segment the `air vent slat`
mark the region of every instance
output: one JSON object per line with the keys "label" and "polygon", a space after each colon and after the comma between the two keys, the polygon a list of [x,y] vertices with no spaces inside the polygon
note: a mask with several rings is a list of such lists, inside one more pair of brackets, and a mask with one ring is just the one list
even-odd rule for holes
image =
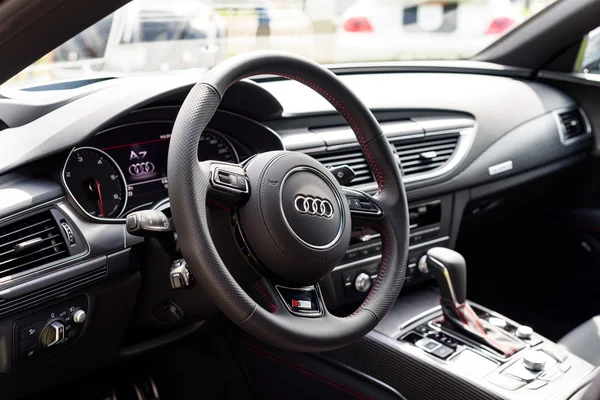
{"label": "air vent slat", "polygon": [[[5,232],[3,235],[0,235],[0,241],[4,242],[3,238],[4,239],[9,236],[12,235],[16,234],[25,230],[34,228],[42,224],[51,222],[53,220],[50,218],[39,222],[37,222],[30,224],[26,224],[24,227],[13,230],[8,233],[6,233],[6,230],[11,228],[13,226],[9,225],[8,227],[3,227],[1,231]],[[21,221],[17,222],[15,225],[19,224]]]}
{"label": "air vent slat", "polygon": [[[391,138],[390,142],[402,164],[404,175],[412,175],[431,171],[439,168],[446,164],[452,157],[459,143],[460,131],[451,131],[451,132],[428,136],[407,139]],[[326,166],[331,167],[343,165],[348,165],[355,171],[356,175],[350,186],[353,186],[375,182],[371,169],[360,149],[353,147],[348,149],[317,153],[311,153],[312,156]]]}
{"label": "air vent slat", "polygon": [[367,162],[362,152],[353,147],[352,149],[340,150],[314,154],[312,156],[327,167],[334,167],[342,165],[348,165],[353,169],[356,174],[356,176],[349,186],[354,186],[367,183],[374,182],[374,178]]}
{"label": "air vent slat", "polygon": [[57,261],[69,255],[68,247],[65,242],[57,223],[49,210],[47,210],[24,218],[0,227],[0,279],[10,275],[14,275],[47,263]]}
{"label": "air vent slat", "polygon": [[[402,166],[403,166],[405,170],[409,167],[419,165],[424,165],[422,161],[423,160],[416,160],[407,162],[402,161]],[[426,165],[430,165],[433,163],[444,163],[450,158],[446,157],[434,157],[436,158],[429,159],[429,164],[424,164]]]}
{"label": "air vent slat", "polygon": [[575,109],[573,110],[566,111],[558,114],[559,122],[562,128],[563,140],[566,141],[583,135],[587,133],[586,125],[580,110]]}
{"label": "air vent slat", "polygon": [[[403,163],[408,162],[412,160],[418,160],[420,157],[421,152],[418,153],[404,156],[400,156]],[[436,151],[438,157],[445,156],[449,158],[452,154],[455,148],[451,149]]]}
{"label": "air vent slat", "polygon": [[9,246],[9,245],[18,243],[30,238],[33,238],[34,236],[42,234],[46,232],[50,232],[57,229],[57,228],[53,226],[48,228],[41,231],[32,233],[28,235],[9,241],[0,245],[0,250],[3,247]]}
{"label": "air vent slat", "polygon": [[405,150],[415,149],[420,151],[424,144],[431,146],[454,145],[456,144],[456,139],[459,135],[452,135],[452,137],[445,139],[441,139],[423,138],[417,139],[416,143],[413,141],[409,144],[402,141],[397,141],[393,142],[396,146]]}
{"label": "air vent slat", "polygon": [[[11,270],[11,269],[23,267],[34,262],[44,259],[63,253],[68,250],[65,249],[61,250],[57,249],[57,245],[53,244],[52,246],[45,247],[41,249],[32,252],[23,256],[17,257],[4,262],[0,263],[0,268],[2,268],[2,272],[6,272]],[[28,261],[20,264],[14,267],[7,269],[7,267],[10,263],[25,259],[39,253],[41,253],[53,249],[54,252],[40,258],[38,257],[34,260]]]}
{"label": "air vent slat", "polygon": [[399,156],[417,155],[424,152],[431,151],[447,151],[452,152],[456,146],[456,143],[450,143],[452,144],[436,145],[425,145],[425,147],[421,147],[413,149],[408,150],[396,151]]}
{"label": "air vent slat", "polygon": [[454,153],[459,142],[460,134],[457,132],[437,136],[420,138],[409,142],[403,141],[391,141],[403,167],[403,173],[405,176],[428,172],[440,168],[448,162]]}
{"label": "air vent slat", "polygon": [[438,163],[433,163],[425,165],[421,165],[413,167],[407,168],[403,168],[403,171],[405,175],[409,175],[419,173],[426,172],[437,168],[443,165],[445,163],[443,162],[436,162]]}

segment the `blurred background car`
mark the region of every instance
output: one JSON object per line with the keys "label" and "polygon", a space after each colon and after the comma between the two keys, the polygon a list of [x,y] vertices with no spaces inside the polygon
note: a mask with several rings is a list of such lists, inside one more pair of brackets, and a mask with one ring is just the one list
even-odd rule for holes
{"label": "blurred background car", "polygon": [[435,54],[437,58],[460,58],[486,46],[523,20],[522,5],[510,0],[454,0],[450,1],[388,0],[358,0],[340,16],[336,30],[336,62],[397,60],[410,59],[429,59],[428,54]]}
{"label": "blurred background car", "polygon": [[[196,74],[205,71],[224,59],[250,50],[277,49],[302,55],[323,64],[377,61],[467,59],[556,0],[168,0],[133,0],[125,6],[90,27],[17,75],[4,87],[23,82],[42,84],[50,81],[82,78],[99,79],[143,73],[169,71],[173,74]],[[586,56],[586,64],[597,71],[599,63]],[[590,36],[589,41],[595,43],[600,37]]]}
{"label": "blurred background car", "polygon": [[121,9],[90,27],[55,50],[53,54],[55,62],[65,62],[88,61],[84,64],[91,69],[100,68],[105,71],[134,72],[179,70],[193,68],[211,68],[224,58],[224,49],[227,30],[225,19],[218,15],[212,6],[201,0],[172,0],[167,2],[159,0],[139,0]]}
{"label": "blurred background car", "polygon": [[585,73],[589,73],[596,74],[600,71],[600,28],[597,28],[589,33],[586,39],[586,44],[581,46],[583,50],[584,48],[586,53],[580,54],[581,61],[581,65],[575,69]]}

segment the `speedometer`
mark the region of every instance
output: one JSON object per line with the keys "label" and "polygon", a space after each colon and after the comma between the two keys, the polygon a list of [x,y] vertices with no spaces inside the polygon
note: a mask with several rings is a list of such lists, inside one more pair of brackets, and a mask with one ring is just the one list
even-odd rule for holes
{"label": "speedometer", "polygon": [[212,160],[233,163],[239,163],[239,158],[237,153],[231,142],[221,134],[211,130],[205,130],[202,134],[199,142],[198,153],[198,157],[200,161]]}
{"label": "speedometer", "polygon": [[75,202],[90,216],[98,218],[118,218],[125,208],[127,200],[126,183],[122,171],[113,159],[101,150],[91,147],[83,147],[73,150],[64,167],[63,178],[66,186]]}

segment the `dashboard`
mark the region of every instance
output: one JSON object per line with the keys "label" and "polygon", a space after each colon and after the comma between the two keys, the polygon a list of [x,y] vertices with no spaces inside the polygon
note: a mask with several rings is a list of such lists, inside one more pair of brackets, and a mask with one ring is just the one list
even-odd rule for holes
{"label": "dashboard", "polygon": [[[133,211],[156,208],[169,212],[167,160],[172,128],[181,104],[194,83],[190,77],[118,78],[57,91],[56,99],[39,106],[25,99],[0,99],[0,119],[10,127],[0,131],[0,245],[0,337],[7,338],[0,343],[0,371],[0,386],[16,393],[31,373],[41,377],[37,387],[52,386],[54,378],[67,378],[60,366],[68,363],[82,373],[120,357],[130,356],[141,348],[149,348],[166,333],[186,328],[217,313],[215,307],[197,285],[190,291],[173,291],[167,278],[172,259],[156,241],[130,236],[125,228],[125,216]],[[417,258],[431,246],[455,246],[463,215],[482,211],[502,193],[580,164],[593,146],[592,115],[563,92],[509,70],[487,70],[486,64],[473,71],[472,62],[466,71],[459,67],[443,72],[372,70],[357,73],[340,71],[340,78],[372,109],[402,166],[410,210],[410,249],[407,267],[407,286],[427,280],[416,268]],[[269,78],[241,82],[231,87],[198,144],[198,159],[239,163],[258,153],[282,149],[308,154],[327,166],[349,165],[357,175],[348,186],[373,193],[378,187],[352,132],[339,114],[313,91],[291,81]],[[342,310],[360,303],[377,273],[381,257],[381,239],[375,231],[355,229],[342,263],[321,283],[330,310]],[[89,316],[70,341],[48,349],[28,348],[22,330],[52,321],[68,309],[85,311]],[[31,238],[39,235],[48,245],[16,259],[4,251],[25,229]],[[230,243],[218,251],[225,257],[241,252]],[[211,223],[229,226],[232,220],[222,215]]]}

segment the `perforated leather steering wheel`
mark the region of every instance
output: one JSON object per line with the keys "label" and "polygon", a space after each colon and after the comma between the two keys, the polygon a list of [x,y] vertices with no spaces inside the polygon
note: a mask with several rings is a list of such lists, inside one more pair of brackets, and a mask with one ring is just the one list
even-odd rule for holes
{"label": "perforated leather steering wheel", "polygon": [[[169,198],[182,253],[197,282],[223,314],[245,331],[272,345],[295,351],[327,351],[346,345],[371,331],[392,307],[403,285],[408,247],[408,216],[406,196],[397,159],[373,114],[332,72],[309,60],[288,53],[270,52],[248,52],[230,59],[213,68],[190,91],[176,119],[171,138],[168,159]],[[232,84],[246,77],[264,74],[283,76],[308,86],[329,101],[346,120],[354,132],[378,184],[378,192],[373,196],[340,186],[329,170],[307,154],[283,151],[267,152],[256,156],[240,165],[211,161],[198,162],[198,144],[203,131],[211,119],[226,91]],[[348,247],[352,226],[371,227],[381,233],[383,250],[380,270],[365,300],[355,312],[344,318],[334,316],[325,307],[318,284],[340,261]],[[238,284],[218,253],[210,233],[207,218],[207,204],[216,204],[231,214],[238,240],[263,277],[257,284],[259,295],[267,306],[263,308]]]}

